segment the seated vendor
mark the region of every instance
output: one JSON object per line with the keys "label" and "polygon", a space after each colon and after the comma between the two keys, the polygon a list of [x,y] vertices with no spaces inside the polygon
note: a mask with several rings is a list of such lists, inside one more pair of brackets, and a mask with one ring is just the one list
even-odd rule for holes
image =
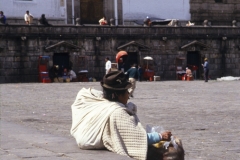
{"label": "seated vendor", "polygon": [[188,77],[192,77],[192,73],[190,69],[187,67],[186,68],[186,74],[184,75],[185,77],[186,80],[187,78]]}
{"label": "seated vendor", "polygon": [[72,69],[71,67],[69,70],[68,76],[69,75],[70,80],[72,81],[77,78],[76,74]]}
{"label": "seated vendor", "polygon": [[66,82],[66,79],[69,78],[69,73],[67,69],[68,68],[64,68],[63,70],[62,77],[64,82]]}
{"label": "seated vendor", "polygon": [[129,94],[128,89],[132,86],[125,74],[121,71],[111,71],[103,77],[101,84],[103,91],[96,90],[91,88],[82,88],[79,92],[74,102],[71,107],[72,111],[72,123],[71,134],[76,140],[78,146],[82,149],[107,149],[118,154],[133,158],[134,159],[143,160],[147,159],[148,145],[157,143],[161,140],[170,140],[171,132],[165,131],[161,133],[155,132],[147,133],[141,124],[137,115],[137,106],[131,102],[127,103],[129,99]]}
{"label": "seated vendor", "polygon": [[99,22],[100,25],[107,25],[108,23],[105,17],[104,17],[100,19]]}

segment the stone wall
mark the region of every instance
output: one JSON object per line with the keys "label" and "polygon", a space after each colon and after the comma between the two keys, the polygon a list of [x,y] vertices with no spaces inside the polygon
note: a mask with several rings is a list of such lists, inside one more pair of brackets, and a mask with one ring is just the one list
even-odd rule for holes
{"label": "stone wall", "polygon": [[[155,74],[161,76],[161,79],[170,80],[176,79],[176,58],[183,58],[182,64],[183,68],[187,66],[187,54],[190,52],[196,52],[200,54],[199,61],[203,62],[203,58],[208,57],[210,65],[210,72],[211,78],[217,78],[223,76],[240,76],[240,31],[239,27],[205,27],[201,26],[183,27],[157,26],[159,27],[119,26],[65,26],[52,26],[48,27],[40,26],[14,25],[0,25],[0,83],[23,82],[38,82],[38,57],[45,55],[50,56],[50,65],[52,62],[54,53],[68,53],[70,56],[70,60],[73,64],[73,69],[77,72],[85,69],[89,71],[88,76],[95,77],[99,80],[104,74],[105,61],[104,60],[106,56],[110,57],[111,61],[115,62],[116,53],[120,50],[124,50],[137,52],[139,64],[147,65],[143,58],[150,55],[154,59],[151,64]],[[201,78],[202,68],[199,68],[199,78]]]}
{"label": "stone wall", "polygon": [[218,2],[215,1],[217,0],[190,0],[190,7],[191,21],[195,22],[197,24],[202,24],[203,21],[207,19],[210,23],[211,21],[211,25],[230,25],[233,20],[237,20],[239,23],[240,19],[240,0],[222,0]]}

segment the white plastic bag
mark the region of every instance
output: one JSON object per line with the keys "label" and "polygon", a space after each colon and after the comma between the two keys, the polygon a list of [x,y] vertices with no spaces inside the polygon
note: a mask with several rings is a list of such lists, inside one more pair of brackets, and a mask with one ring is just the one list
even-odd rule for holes
{"label": "white plastic bag", "polygon": [[165,131],[163,127],[161,126],[156,126],[146,125],[146,129],[147,133],[156,132],[161,133]]}

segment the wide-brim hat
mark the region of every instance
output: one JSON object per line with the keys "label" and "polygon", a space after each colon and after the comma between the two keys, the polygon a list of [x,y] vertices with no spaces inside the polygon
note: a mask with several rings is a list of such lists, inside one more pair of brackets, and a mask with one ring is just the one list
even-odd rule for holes
{"label": "wide-brim hat", "polygon": [[205,58],[204,61],[207,61],[209,59]]}
{"label": "wide-brim hat", "polygon": [[101,84],[102,87],[107,89],[114,90],[125,90],[129,89],[132,85],[128,80],[127,76],[121,71],[112,71],[110,72],[104,76],[102,81]]}

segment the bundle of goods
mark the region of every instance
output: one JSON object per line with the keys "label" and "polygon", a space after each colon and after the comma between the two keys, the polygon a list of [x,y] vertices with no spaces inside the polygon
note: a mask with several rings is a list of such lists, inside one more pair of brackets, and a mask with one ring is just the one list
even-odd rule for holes
{"label": "bundle of goods", "polygon": [[[147,160],[184,160],[184,150],[183,148],[181,139],[178,138],[174,136],[171,136],[171,140],[169,141],[161,141],[158,143],[151,145],[148,147],[148,151]],[[150,132],[154,131],[160,132],[164,131],[162,127],[151,127],[147,126],[147,131]]]}

